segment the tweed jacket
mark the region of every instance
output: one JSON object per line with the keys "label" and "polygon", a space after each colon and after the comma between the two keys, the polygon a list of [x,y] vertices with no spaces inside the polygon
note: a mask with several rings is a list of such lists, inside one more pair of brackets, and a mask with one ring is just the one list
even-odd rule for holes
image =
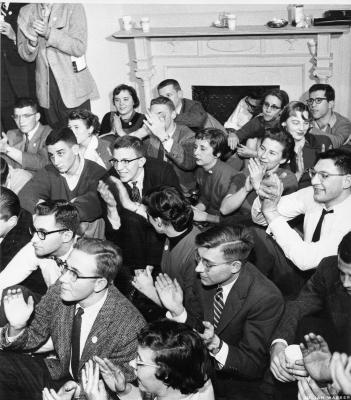
{"label": "tweed jacket", "polygon": [[[128,362],[136,357],[137,343],[137,334],[146,323],[139,312],[119,291],[116,287],[110,285],[107,297],[91,329],[82,352],[79,364],[79,372],[85,363],[95,355],[108,358],[115,364],[122,368],[128,380],[132,380],[134,375]],[[11,350],[35,351],[51,337],[57,358],[44,359],[52,378],[56,380],[69,376],[71,345],[71,334],[75,309],[75,303],[64,303],[60,297],[60,282],[49,288],[47,293],[36,307],[34,317],[22,333],[14,342],[10,343],[6,340],[7,325],[0,330],[0,345]]]}
{"label": "tweed jacket", "polygon": [[8,144],[13,147],[23,152],[22,157],[22,166],[15,161],[11,160],[10,165],[16,168],[22,168],[29,171],[33,172],[44,167],[49,164],[47,148],[45,144],[46,139],[49,134],[52,130],[50,126],[39,123],[39,125],[36,131],[33,136],[29,141],[28,149],[24,153],[25,139],[25,135],[18,129],[11,130],[7,132]]}
{"label": "tweed jacket", "polygon": [[195,133],[191,129],[184,125],[176,124],[176,128],[172,137],[173,143],[169,152],[163,147],[159,139],[152,134],[147,142],[146,151],[147,156],[164,160],[170,163],[178,177],[183,192],[188,192],[195,188],[196,184],[194,173],[196,166],[196,162],[194,156]]}
{"label": "tweed jacket", "polygon": [[[336,347],[334,350],[351,353],[351,297],[342,286],[340,279],[340,273],[338,267],[338,256],[330,256],[323,259],[319,265],[316,271],[302,289],[299,295],[295,300],[287,302],[285,311],[279,324],[273,335],[273,339],[284,339],[291,345],[294,341],[299,322],[304,316],[312,315],[317,312],[323,311],[327,314],[330,325],[336,336]],[[309,332],[301,332],[304,334]]]}
{"label": "tweed jacket", "polygon": [[87,67],[79,72],[74,72],[71,56],[80,57],[85,55],[87,46],[87,25],[85,12],[82,4],[58,3],[53,4],[48,23],[51,29],[48,38],[39,37],[37,48],[30,45],[26,35],[31,33],[33,20],[42,18],[40,3],[35,4],[29,4],[21,9],[18,20],[18,52],[25,61],[36,61],[36,84],[37,96],[40,106],[48,109],[50,105],[49,88],[49,69],[50,67],[58,85],[63,102],[67,108],[75,108],[90,99],[98,98],[98,91],[95,83]]}

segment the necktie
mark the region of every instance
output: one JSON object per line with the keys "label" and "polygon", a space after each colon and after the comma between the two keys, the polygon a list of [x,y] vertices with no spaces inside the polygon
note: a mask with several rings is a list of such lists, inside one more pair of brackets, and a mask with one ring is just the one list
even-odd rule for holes
{"label": "necktie", "polygon": [[224,306],[223,295],[223,291],[222,287],[218,287],[216,293],[214,297],[214,322],[213,324],[215,329],[216,329],[219,323]]}
{"label": "necktie", "polygon": [[132,184],[133,186],[131,190],[131,200],[134,202],[140,202],[141,200],[141,195],[139,190],[137,186],[137,181],[133,181]]}
{"label": "necktie", "polygon": [[28,134],[25,134],[25,139],[24,152],[27,152],[28,151],[29,141]]}
{"label": "necktie", "polygon": [[56,256],[52,256],[51,258],[55,261],[58,267],[59,267],[62,273],[63,270],[67,265],[66,261],[64,261],[60,258]]}
{"label": "necktie", "polygon": [[77,382],[79,379],[79,371],[80,349],[80,337],[81,329],[82,315],[84,311],[80,306],[74,317],[71,338],[71,363],[72,375]]}
{"label": "necktie", "polygon": [[316,242],[320,240],[321,230],[322,225],[325,215],[334,212],[334,210],[330,210],[328,211],[324,209],[323,208],[321,216],[318,222],[312,237],[312,242]]}

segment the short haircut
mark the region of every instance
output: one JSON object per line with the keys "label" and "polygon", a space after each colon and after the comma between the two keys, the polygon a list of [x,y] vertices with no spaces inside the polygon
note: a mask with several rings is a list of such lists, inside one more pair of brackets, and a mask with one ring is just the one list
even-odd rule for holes
{"label": "short haircut", "polygon": [[338,247],[338,254],[342,261],[349,264],[351,263],[351,231],[344,236],[340,243]]}
{"label": "short haircut", "polygon": [[122,251],[118,246],[114,244],[109,241],[100,239],[92,238],[80,238],[74,245],[75,249],[82,251],[87,254],[95,256],[97,267],[97,274],[106,279],[110,285],[112,284],[123,263],[122,258]]}
{"label": "short haircut", "polygon": [[133,108],[137,108],[139,106],[140,102],[137,94],[135,89],[131,86],[125,84],[121,84],[114,88],[112,96],[113,104],[115,103],[114,98],[116,96],[122,91],[128,91],[131,96],[133,100]]}
{"label": "short haircut", "polygon": [[208,141],[210,145],[213,149],[213,155],[217,155],[219,152],[221,156],[223,156],[228,153],[229,149],[228,144],[228,140],[227,136],[224,132],[219,129],[215,128],[201,128],[196,134],[195,139]]}
{"label": "short haircut", "polygon": [[38,104],[36,100],[32,98],[28,97],[19,97],[15,102],[13,108],[19,108],[30,107],[32,108],[34,112],[38,112]]}
{"label": "short haircut", "polygon": [[277,97],[281,102],[281,108],[283,109],[289,102],[289,97],[286,91],[280,89],[274,88],[275,89],[270,89],[267,91],[265,93],[263,97],[264,101],[268,95],[274,96]]}
{"label": "short haircut", "polygon": [[9,167],[7,162],[5,158],[1,157],[0,158],[0,185],[3,186],[5,185],[9,172]]}
{"label": "short haircut", "polygon": [[158,91],[165,87],[171,84],[176,91],[180,91],[181,89],[180,85],[178,81],[174,79],[166,79],[159,83],[157,87],[157,91]]}
{"label": "short haircut", "polygon": [[74,236],[77,232],[79,227],[80,221],[79,214],[77,208],[71,203],[65,200],[48,200],[43,202],[39,203],[35,206],[35,214],[39,216],[54,215],[55,217],[56,223],[62,227],[67,229],[73,232]]}
{"label": "short haircut", "polygon": [[163,185],[164,186],[159,186],[152,189],[144,196],[142,202],[146,205],[147,213],[153,218],[161,218],[165,224],[171,224],[176,231],[181,232],[191,227],[193,220],[193,211],[189,202],[185,197],[177,188]]}
{"label": "short haircut", "polygon": [[46,146],[53,145],[54,145],[60,141],[62,141],[72,146],[77,144],[77,140],[75,135],[73,131],[69,128],[65,127],[63,128],[51,131],[49,135],[47,137],[45,142]]}
{"label": "short haircut", "polygon": [[143,143],[139,138],[133,136],[127,135],[124,136],[119,138],[115,141],[114,145],[114,149],[127,148],[132,148],[135,152],[138,157],[144,157],[145,155],[145,151]]}
{"label": "short haircut", "polygon": [[[311,122],[313,118],[311,111],[308,105],[302,102],[298,101],[292,101],[287,104],[284,108],[280,116],[280,124],[286,122],[288,118],[292,116],[296,116],[296,113],[299,112],[301,113],[303,120]],[[303,114],[306,111],[308,116],[307,120]]]}
{"label": "short haircut", "polygon": [[351,153],[350,151],[338,148],[339,149],[331,149],[317,155],[315,165],[319,160],[326,159],[331,159],[334,163],[334,164],[340,171],[341,172],[347,174],[351,174]]}
{"label": "short haircut", "polygon": [[93,127],[93,134],[97,134],[100,130],[100,126],[99,119],[96,115],[85,109],[77,109],[79,110],[74,110],[69,113],[68,119],[71,120],[82,120],[87,128]]}
{"label": "short haircut", "polygon": [[260,86],[256,86],[249,90],[247,96],[253,99],[260,100],[262,101],[265,91],[265,89],[264,88]]}
{"label": "short haircut", "polygon": [[309,95],[311,95],[311,93],[318,91],[323,91],[325,92],[325,96],[328,102],[336,100],[335,99],[335,92],[334,88],[331,85],[327,84],[323,84],[319,83],[312,85],[309,89]]}
{"label": "short haircut", "polygon": [[163,105],[167,105],[170,111],[175,111],[175,107],[173,101],[170,99],[164,96],[160,96],[151,100],[150,107],[151,107],[154,105],[159,105],[159,104]]}
{"label": "short haircut", "polygon": [[211,369],[209,355],[205,345],[197,332],[184,324],[167,319],[163,319],[150,323],[141,330],[138,335],[138,343],[141,347],[145,347],[149,348],[155,352],[154,363],[160,367],[155,370],[155,376],[166,385],[178,390],[183,394],[190,394],[195,392],[203,386],[211,374]]}
{"label": "short haircut", "polygon": [[283,146],[282,157],[286,159],[286,163],[287,162],[293,157],[295,144],[294,140],[291,134],[285,131],[278,127],[277,127],[270,129],[266,130],[266,131],[262,139],[262,143],[267,138],[278,142]]}
{"label": "short haircut", "polygon": [[18,218],[21,209],[20,204],[20,202],[18,196],[11,190],[1,185],[0,190],[0,212],[4,220],[6,221],[13,216],[17,216]]}
{"label": "short haircut", "polygon": [[246,261],[254,245],[254,239],[252,233],[249,228],[239,225],[234,226],[216,226],[211,228],[206,231],[201,233],[196,236],[195,242],[198,247],[204,247],[208,249],[213,248],[220,247],[226,260],[232,260],[234,259],[242,262]]}

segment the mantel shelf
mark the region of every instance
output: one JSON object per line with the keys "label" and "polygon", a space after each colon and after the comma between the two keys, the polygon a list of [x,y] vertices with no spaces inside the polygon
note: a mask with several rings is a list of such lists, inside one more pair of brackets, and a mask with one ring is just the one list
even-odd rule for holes
{"label": "mantel shelf", "polygon": [[226,28],[208,27],[169,27],[151,28],[149,33],[145,33],[140,29],[133,29],[130,31],[120,31],[113,34],[112,36],[117,39],[122,39],[145,38],[190,37],[243,36],[259,36],[263,35],[267,36],[278,35],[298,35],[329,34],[342,34],[350,31],[350,27],[346,25],[330,26],[314,26],[307,28],[298,28],[288,25],[282,28],[270,28],[266,26],[256,25],[248,25],[244,26],[238,26],[234,32]]}

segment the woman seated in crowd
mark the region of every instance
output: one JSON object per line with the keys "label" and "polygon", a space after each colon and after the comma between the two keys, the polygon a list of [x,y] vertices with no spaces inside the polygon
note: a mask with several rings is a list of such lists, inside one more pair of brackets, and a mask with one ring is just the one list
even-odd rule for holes
{"label": "woman seated in crowd", "polygon": [[109,161],[112,156],[108,143],[97,137],[100,126],[98,117],[89,111],[84,109],[81,109],[70,112],[69,116],[68,125],[75,135],[79,146],[80,155],[84,158],[95,162],[106,169],[110,169],[111,165]]}
{"label": "woman seated in crowd", "polygon": [[280,117],[280,122],[285,131],[291,134],[295,142],[294,151],[294,156],[292,157],[290,165],[291,169],[295,174],[299,183],[299,189],[311,185],[311,180],[308,173],[308,169],[314,165],[317,154],[329,149],[332,145],[330,139],[325,135],[314,135],[309,132],[313,118],[312,114],[309,108],[305,103],[298,101],[291,101],[283,110]]}
{"label": "woman seated in crowd", "polygon": [[135,89],[131,86],[125,84],[121,84],[114,89],[112,97],[116,112],[110,112],[106,113],[102,120],[101,124],[100,135],[102,135],[104,139],[109,141],[112,144],[117,137],[132,133],[142,128],[145,119],[145,115],[137,112],[134,110],[139,106],[140,102]]}
{"label": "woman seated in crowd", "polygon": [[[137,357],[129,363],[135,371],[138,387],[127,382],[121,369],[108,360],[94,356],[95,366],[91,359],[86,364],[82,374],[82,383],[87,400],[108,400],[105,385],[121,399],[126,400],[141,400],[145,394],[153,395],[156,400],[214,400],[213,388],[210,379],[210,357],[205,345],[199,335],[186,325],[170,320],[159,320],[144,327],[138,335],[138,342]],[[54,400],[58,398],[55,392],[45,388],[43,392],[43,400]],[[77,384],[73,382],[66,382],[66,394],[71,391],[72,395]],[[100,372],[104,383],[99,378]]]}

